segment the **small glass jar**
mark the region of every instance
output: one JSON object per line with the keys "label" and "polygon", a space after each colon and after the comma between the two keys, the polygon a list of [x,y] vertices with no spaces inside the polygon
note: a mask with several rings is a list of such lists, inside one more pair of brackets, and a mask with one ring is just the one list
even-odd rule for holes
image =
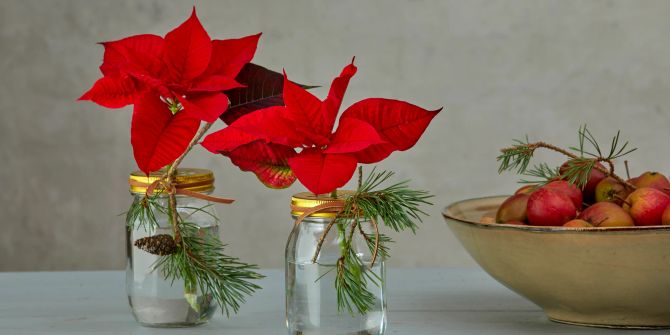
{"label": "small glass jar", "polygon": [[[372,254],[365,239],[358,233],[353,234],[353,249],[368,271],[372,271],[381,280],[378,286],[368,282],[367,288],[375,297],[374,305],[364,314],[360,314],[355,308],[351,314],[348,310],[338,310],[337,295],[335,284],[337,271],[336,264],[341,255],[341,243],[353,220],[344,220],[332,227],[324,241],[315,263],[312,260],[325,229],[335,216],[333,212],[319,212],[307,216],[300,224],[295,226],[288,240],[286,250],[286,316],[289,335],[380,335],[384,333],[387,324],[385,292],[385,269],[383,257],[377,257],[374,266],[370,269]],[[293,208],[309,208],[333,201],[333,198],[317,197],[310,193],[300,193],[293,196],[292,201]],[[373,232],[370,222],[360,221],[360,225],[367,234]],[[303,213],[295,210],[292,213],[294,220]]]}
{"label": "small glass jar", "polygon": [[[168,198],[166,194],[160,193],[152,200],[164,210],[152,210],[157,228],[138,219],[132,220],[129,210],[127,233],[127,261],[126,288],[130,306],[135,319],[142,325],[152,327],[186,327],[204,324],[210,320],[216,309],[216,304],[210,293],[204,295],[195,285],[187,283],[182,279],[165,279],[162,269],[156,267],[157,262],[163,257],[140,249],[134,243],[139,239],[164,234],[173,236],[173,230],[167,214]],[[177,194],[176,199],[178,215],[199,226],[199,234],[211,234],[218,237],[219,222],[215,207],[209,201]],[[209,170],[201,169],[183,168],[177,170],[174,180],[175,187],[201,193],[210,194],[214,188],[214,174]],[[131,186],[130,191],[134,198],[134,205],[142,202],[145,196],[147,186],[161,177],[164,171],[155,172],[148,176],[138,171],[131,174],[129,179]]]}

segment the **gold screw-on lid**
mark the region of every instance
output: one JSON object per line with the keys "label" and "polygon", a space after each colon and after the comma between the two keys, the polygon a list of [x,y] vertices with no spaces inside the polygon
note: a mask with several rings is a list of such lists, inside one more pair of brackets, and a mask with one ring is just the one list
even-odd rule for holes
{"label": "gold screw-on lid", "polygon": [[[314,195],[313,193],[307,192],[298,193],[293,195],[291,201],[291,207],[292,209],[291,214],[295,216],[299,216],[304,213],[298,209],[301,208],[312,208],[320,205],[337,201],[342,201],[354,193],[354,191],[342,190],[337,192],[337,199],[326,195]],[[326,209],[326,210],[316,213],[310,215],[310,217],[329,218],[335,217],[338,211]]]}
{"label": "gold screw-on lid", "polygon": [[[196,192],[206,192],[214,190],[214,176],[212,171],[207,169],[191,168],[177,168],[174,179],[175,187]],[[165,169],[153,172],[148,176],[143,173],[145,172],[138,171],[132,172],[129,177],[130,189],[130,193],[137,193],[141,194],[146,192],[147,187],[164,175],[166,171],[164,170]]]}

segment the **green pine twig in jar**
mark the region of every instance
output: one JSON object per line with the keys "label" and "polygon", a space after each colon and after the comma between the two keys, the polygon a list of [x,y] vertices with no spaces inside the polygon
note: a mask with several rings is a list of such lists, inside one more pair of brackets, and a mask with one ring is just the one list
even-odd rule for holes
{"label": "green pine twig in jar", "polygon": [[[395,174],[387,171],[377,172],[373,170],[366,179],[361,182],[356,192],[346,199],[343,210],[334,218],[328,226],[337,225],[340,242],[341,255],[336,264],[335,286],[337,293],[338,311],[347,311],[352,315],[355,311],[363,315],[374,306],[376,298],[368,288],[370,284],[377,286],[382,286],[382,278],[372,270],[373,264],[366,266],[360,258],[354,248],[354,234],[357,229],[364,239],[374,258],[377,252],[382,257],[389,257],[389,251],[388,244],[393,240],[382,234],[371,234],[365,233],[361,226],[361,221],[380,222],[396,231],[410,230],[414,233],[418,227],[416,221],[421,222],[426,213],[420,209],[420,205],[433,205],[428,201],[432,196],[428,192],[409,189],[407,181],[396,183],[386,187],[381,186]],[[318,255],[323,238],[317,246],[314,261]],[[351,221],[348,234],[346,233],[347,221]]]}
{"label": "green pine twig in jar", "polygon": [[210,294],[222,309],[227,316],[238,311],[246,296],[250,295],[261,287],[249,281],[265,277],[256,272],[257,266],[241,262],[235,257],[227,256],[224,252],[225,246],[218,237],[208,233],[200,235],[200,229],[196,224],[188,222],[180,222],[179,226],[182,233],[181,248],[174,254],[160,258],[154,267],[160,269],[166,280],[173,280],[181,279],[198,289],[204,295]]}
{"label": "green pine twig in jar", "polygon": [[[200,208],[188,207],[179,207],[193,212],[183,219],[177,210],[176,194],[158,187],[153,194],[145,194],[141,201],[134,203],[126,214],[126,224],[128,229],[135,229],[137,225],[148,231],[155,231],[159,226],[156,214],[162,214],[167,216],[173,232],[173,243],[166,243],[163,235],[154,235],[155,240],[139,240],[134,244],[143,250],[161,256],[151,268],[161,271],[165,280],[175,281],[181,278],[184,282],[184,296],[194,310],[198,310],[197,297],[198,290],[205,296],[211,294],[213,298],[227,316],[238,311],[245,298],[261,287],[249,281],[264,278],[264,276],[256,272],[258,266],[245,263],[236,258],[225,254],[225,246],[218,237],[207,233],[203,236],[198,225],[188,221],[190,215],[196,213],[211,214],[218,223],[218,218],[206,210],[213,204],[206,205]],[[162,177],[166,186],[171,187],[179,164],[213,124],[207,122],[196,134],[182,155],[173,162]],[[167,194],[167,208],[163,203]]]}

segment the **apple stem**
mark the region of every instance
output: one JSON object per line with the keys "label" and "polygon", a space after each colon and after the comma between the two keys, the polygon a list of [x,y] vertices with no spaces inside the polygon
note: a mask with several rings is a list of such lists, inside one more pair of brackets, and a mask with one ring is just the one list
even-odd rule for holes
{"label": "apple stem", "polygon": [[628,160],[625,160],[624,162],[627,178],[628,179],[630,179],[630,174],[629,169]]}
{"label": "apple stem", "polygon": [[632,207],[632,204],[628,201],[622,197],[618,195],[614,194],[613,193],[612,198],[622,201],[622,202],[630,207]]}

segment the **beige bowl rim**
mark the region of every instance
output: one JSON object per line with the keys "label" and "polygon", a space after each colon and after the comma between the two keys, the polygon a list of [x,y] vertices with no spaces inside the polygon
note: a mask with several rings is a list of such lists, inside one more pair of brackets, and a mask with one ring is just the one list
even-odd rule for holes
{"label": "beige bowl rim", "polygon": [[505,199],[512,195],[502,195],[498,196],[488,196],[461,200],[454,202],[446,206],[441,214],[447,219],[485,229],[518,230],[532,232],[559,233],[564,233],[586,231],[594,233],[618,232],[625,231],[636,232],[649,231],[670,231],[670,225],[652,226],[613,227],[579,227],[539,226],[508,224],[473,222],[450,214],[453,208],[465,203],[480,200],[491,200],[489,201],[500,200],[496,203],[502,203]]}

